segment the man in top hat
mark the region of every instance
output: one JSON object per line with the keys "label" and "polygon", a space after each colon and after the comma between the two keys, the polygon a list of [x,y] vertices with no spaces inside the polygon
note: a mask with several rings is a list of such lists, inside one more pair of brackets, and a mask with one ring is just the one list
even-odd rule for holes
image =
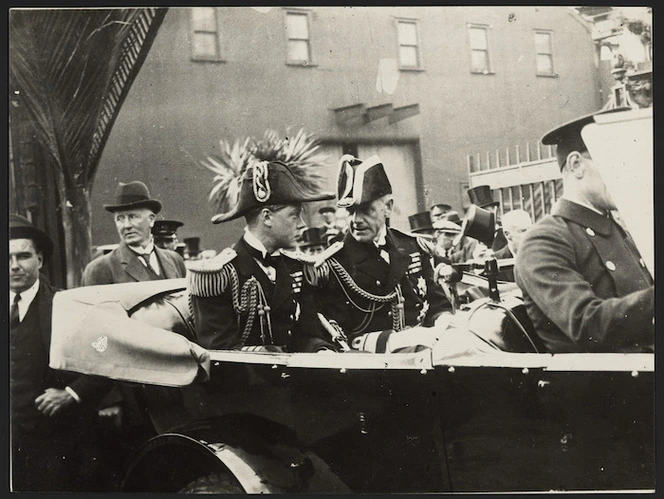
{"label": "man in top hat", "polygon": [[310,227],[303,231],[298,243],[298,247],[305,255],[315,255],[320,253],[328,247],[328,233],[325,227]]}
{"label": "man in top hat", "polygon": [[200,251],[200,237],[189,237],[184,239],[185,247],[186,247],[185,252],[185,256],[187,260],[195,260],[199,259]]}
{"label": "man in top hat", "polygon": [[247,168],[242,175],[239,197],[231,210],[214,216],[211,221],[216,224],[244,217],[247,223],[244,233],[233,247],[224,249],[215,258],[190,262],[188,284],[198,343],[208,349],[239,349],[249,347],[258,347],[270,349],[317,351],[321,349],[333,349],[329,335],[317,327],[319,323],[311,297],[302,292],[303,274],[303,262],[285,254],[280,250],[295,247],[297,236],[304,227],[301,203],[333,199],[333,193],[312,192],[304,187],[305,183],[285,163],[261,161]]}
{"label": "man in top hat", "polygon": [[183,223],[175,220],[165,220],[156,220],[152,229],[155,245],[160,248],[175,251],[179,242],[176,233],[177,229],[183,225]]}
{"label": "man in top hat", "polygon": [[422,235],[426,237],[431,237],[433,240],[434,227],[433,229],[431,213],[428,211],[417,213],[408,217],[410,228],[412,233]]}
{"label": "man in top hat", "polygon": [[121,241],[117,248],[108,254],[94,260],[88,264],[83,274],[82,286],[144,281],[163,279],[181,278],[185,276],[186,270],[182,257],[174,251],[157,247],[152,232],[155,221],[155,215],[160,212],[162,205],[160,201],[151,198],[147,186],[138,180],[127,183],[120,182],[116,190],[115,203],[104,205],[105,210],[113,214],[116,227]]}
{"label": "man in top hat", "polygon": [[442,290],[434,283],[428,242],[417,236],[401,232],[387,226],[386,221],[390,216],[393,208],[392,188],[378,155],[363,161],[350,155],[341,157],[338,178],[338,206],[346,208],[350,213],[349,230],[342,241],[331,246],[307,272],[308,283],[314,286],[314,293],[321,312],[327,320],[336,322],[351,342],[365,333],[379,331],[398,331],[410,326],[431,326],[438,315],[450,306]]}
{"label": "man in top hat", "polygon": [[491,248],[494,252],[503,248],[507,243],[501,226],[501,222],[498,216],[498,208],[500,204],[499,202],[494,200],[492,194],[491,189],[489,185],[481,185],[468,189],[468,195],[472,204],[493,212],[496,220],[496,228],[493,241]]}
{"label": "man in top hat", "polygon": [[431,206],[430,210],[430,214],[432,223],[434,223],[439,220],[446,216],[448,213],[452,211],[452,206],[448,204],[443,203],[439,203]]}
{"label": "man in top hat", "polygon": [[96,467],[100,460],[95,426],[97,422],[96,405],[110,388],[110,381],[48,368],[51,336],[52,299],[56,290],[40,275],[40,270],[52,253],[53,245],[49,236],[20,215],[10,215],[9,228],[10,371],[12,470],[12,491],[95,491]]}
{"label": "man in top hat", "polygon": [[[519,246],[515,270],[516,283],[521,288],[528,313],[538,334],[551,352],[619,352],[652,351],[654,340],[654,283],[630,235],[613,219],[611,212],[617,208],[601,177],[601,165],[595,164],[581,136],[581,131],[598,113],[593,113],[563,125],[545,134],[541,143],[555,146],[563,181],[563,196],[552,208],[551,213],[530,228]],[[617,112],[620,108],[604,112]]]}

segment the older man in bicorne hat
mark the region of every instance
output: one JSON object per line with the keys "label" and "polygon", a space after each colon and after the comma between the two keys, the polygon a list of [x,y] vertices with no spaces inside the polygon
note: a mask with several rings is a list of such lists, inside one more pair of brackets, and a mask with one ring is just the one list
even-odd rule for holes
{"label": "older man in bicorne hat", "polygon": [[108,254],[98,258],[89,263],[84,272],[82,282],[83,286],[179,278],[185,277],[186,269],[182,257],[175,251],[160,248],[155,244],[152,232],[156,216],[161,211],[162,205],[160,201],[151,198],[147,186],[138,180],[126,183],[120,182],[116,190],[115,203],[104,205],[105,209],[112,214],[121,241],[117,248]]}
{"label": "older man in bicorne hat", "polygon": [[94,491],[100,459],[95,426],[97,422],[96,405],[110,388],[110,382],[71,372],[49,369],[51,332],[52,302],[56,290],[41,275],[40,270],[52,253],[53,244],[48,235],[22,216],[10,215],[9,224],[10,376],[11,439],[12,449],[12,491]]}
{"label": "older man in bicorne hat", "polygon": [[303,276],[303,262],[296,258],[297,252],[285,254],[282,250],[295,248],[299,234],[305,227],[302,217],[303,203],[333,199],[334,193],[319,192],[305,186],[304,177],[298,177],[287,163],[260,161],[248,167],[238,180],[240,184],[239,197],[230,211],[215,215],[211,221],[216,224],[244,217],[246,221],[244,233],[233,247],[224,249],[212,259],[190,262],[188,284],[198,344],[211,349],[260,349],[294,351],[334,350],[331,337],[320,327],[311,296],[302,292]]}
{"label": "older man in bicorne hat", "polygon": [[516,282],[522,291],[528,314],[538,334],[551,352],[648,352],[654,349],[654,282],[630,235],[611,215],[616,206],[602,179],[600,165],[594,162],[580,133],[600,113],[625,111],[618,108],[584,116],[558,127],[544,135],[541,142],[546,145],[556,145],[556,154],[563,178],[563,195],[551,209],[551,213],[529,228],[518,250],[515,271]]}
{"label": "older man in bicorne hat", "polygon": [[349,230],[342,241],[331,245],[307,273],[309,284],[313,286],[320,311],[329,322],[334,321],[351,341],[368,332],[385,331],[399,331],[411,326],[431,326],[442,311],[451,307],[442,290],[434,283],[431,262],[431,243],[416,235],[402,232],[387,226],[393,207],[392,187],[379,157],[375,155],[363,161],[348,154],[340,158],[338,178],[338,206],[350,211]]}

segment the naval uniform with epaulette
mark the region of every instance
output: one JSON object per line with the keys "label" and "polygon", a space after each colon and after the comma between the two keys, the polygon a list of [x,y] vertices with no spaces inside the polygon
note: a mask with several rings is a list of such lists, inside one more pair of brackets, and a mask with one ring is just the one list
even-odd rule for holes
{"label": "naval uniform with epaulette", "polygon": [[257,258],[255,250],[248,244],[245,238],[241,238],[234,246],[223,251],[216,258],[194,262],[189,269],[189,291],[198,343],[207,349],[238,349],[248,346],[277,346],[286,351],[315,351],[330,344],[319,335],[318,321],[310,297],[302,294],[303,262],[283,253],[273,265],[276,277],[273,283]]}
{"label": "naval uniform with epaulette", "polygon": [[[312,285],[318,310],[329,320],[335,320],[350,340],[368,332],[398,330],[413,326],[432,326],[439,314],[452,308],[441,288],[434,282],[431,261],[431,245],[423,238],[402,232],[392,228],[387,228],[385,247],[379,248],[372,243],[359,242],[348,232],[342,242],[335,244],[326,251],[315,265],[308,265],[305,274],[306,283]],[[387,253],[387,260],[380,255],[382,251]]]}

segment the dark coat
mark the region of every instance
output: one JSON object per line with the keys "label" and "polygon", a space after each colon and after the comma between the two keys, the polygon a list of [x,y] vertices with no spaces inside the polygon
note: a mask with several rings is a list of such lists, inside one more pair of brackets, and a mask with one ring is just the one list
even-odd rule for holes
{"label": "dark coat", "polygon": [[[121,243],[113,251],[90,262],[84,270],[82,281],[82,286],[147,281],[151,280],[150,274],[135,252],[130,249],[125,243]],[[162,269],[164,278],[181,278],[186,276],[186,269],[184,261],[180,255],[173,251],[154,247]]]}
{"label": "dark coat", "polygon": [[[513,267],[507,267],[502,269],[501,268],[498,276],[498,280],[502,281],[511,282],[515,282],[514,271]],[[513,258],[514,256],[511,251],[507,243],[503,248],[495,252],[494,256],[497,260]]]}
{"label": "dark coat", "polygon": [[[417,237],[392,229],[388,229],[386,239],[386,250],[389,254],[390,264],[381,258],[380,251],[372,244],[357,242],[349,232],[344,238],[343,248],[331,256],[345,269],[356,284],[363,290],[374,295],[384,296],[389,294],[400,284],[404,300],[405,326],[431,326],[440,313],[452,308],[443,291],[433,280],[433,271],[430,260],[431,256],[418,244]],[[371,306],[372,302],[353,291],[346,285],[342,288],[340,282],[331,274],[328,280],[319,284],[314,291],[319,310],[329,320],[335,320],[342,328],[350,340],[364,333],[393,329],[392,308],[390,303],[380,304],[374,312],[366,312]]]}
{"label": "dark coat", "polygon": [[[11,352],[10,356],[11,372],[10,380],[12,404],[12,422],[24,431],[37,430],[42,433],[67,432],[84,421],[89,425],[96,416],[95,406],[110,388],[111,382],[105,379],[86,376],[71,372],[51,369],[48,367],[51,335],[52,305],[55,289],[41,279],[39,289],[23,321],[16,327],[11,329]],[[72,405],[61,416],[52,418],[44,415],[35,407],[34,400],[48,388],[62,389],[69,385],[81,399],[82,403]]]}
{"label": "dark coat", "polygon": [[529,229],[519,250],[515,270],[516,282],[522,290],[528,313],[537,331],[551,352],[618,352],[650,350],[654,340],[654,288],[652,279],[630,236],[614,221],[576,203],[561,198],[550,214]]}
{"label": "dark coat", "polygon": [[[239,290],[252,276],[257,279],[265,293],[270,309],[271,337],[266,333],[266,344],[284,347],[289,351],[315,351],[321,346],[329,346],[319,326],[311,296],[306,296],[302,292],[303,266],[301,262],[283,255],[276,269],[276,280],[273,284],[248,250],[247,242],[242,238],[233,247],[237,255],[228,265],[232,265],[236,269],[239,281]],[[250,332],[246,340],[242,342],[242,335],[249,316],[248,313],[239,315],[234,311],[231,289],[226,289],[221,295],[204,297],[191,293],[191,302],[198,342],[202,346],[209,349],[237,349],[243,346],[263,345],[259,317],[256,315]]]}

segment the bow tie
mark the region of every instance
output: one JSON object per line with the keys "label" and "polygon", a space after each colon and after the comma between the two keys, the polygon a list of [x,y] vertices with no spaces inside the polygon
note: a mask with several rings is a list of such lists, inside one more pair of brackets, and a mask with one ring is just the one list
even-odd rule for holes
{"label": "bow tie", "polygon": [[255,259],[259,261],[266,266],[277,268],[278,264],[281,259],[281,254],[273,255],[267,254],[263,256],[262,252],[248,245],[247,245],[250,253]]}

